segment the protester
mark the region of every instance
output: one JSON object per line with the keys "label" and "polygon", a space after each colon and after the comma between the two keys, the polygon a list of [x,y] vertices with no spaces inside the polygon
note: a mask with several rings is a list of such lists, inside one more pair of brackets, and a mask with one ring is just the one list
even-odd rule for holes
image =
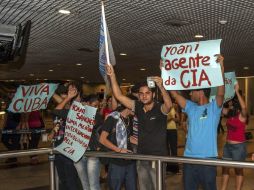
{"label": "protester", "polygon": [[[15,130],[19,129],[20,125],[21,114],[19,113],[13,113],[7,110],[5,110],[4,120],[3,125],[3,131],[8,130]],[[2,137],[2,142],[4,145],[9,151],[20,150],[21,147],[20,142],[20,134],[4,134],[3,132]],[[8,98],[7,109],[9,103],[12,99],[14,97],[15,93],[11,92],[9,93],[8,94]],[[17,158],[8,158],[6,161],[6,163],[13,163],[17,162]]]}
{"label": "protester", "polygon": [[[109,115],[105,122],[103,126],[102,131],[100,138],[100,142],[109,149],[116,152],[123,153],[131,153],[132,151],[131,141],[132,129],[132,118],[133,112],[129,109],[123,106],[119,106],[117,110]],[[136,166],[135,161],[131,160],[119,159],[110,159],[109,165],[108,178],[109,186],[111,190],[121,190],[122,185],[124,184],[126,190],[137,190],[137,181]]]}
{"label": "protester", "polygon": [[[34,130],[40,130],[44,128],[45,127],[44,122],[41,115],[40,111],[34,111],[26,114],[28,114],[28,125],[29,129]],[[41,138],[41,132],[39,131],[34,131],[30,134],[29,139],[29,143],[28,148],[31,149],[37,149],[38,147],[39,142]],[[36,155],[32,155],[34,156],[31,156],[31,164],[38,164],[38,157]]]}
{"label": "protester", "polygon": [[[217,87],[216,99],[209,103],[210,89],[202,89],[192,90],[190,94],[191,98],[191,102],[175,91],[171,91],[171,94],[176,101],[183,110],[188,116],[188,127],[187,142],[185,147],[184,156],[187,157],[208,159],[212,159],[217,157],[217,128],[220,117],[221,112],[224,99],[224,95],[225,91],[224,85]],[[184,190],[197,190],[200,184],[205,190],[216,190],[216,166],[209,166],[190,164],[184,164],[183,173]],[[224,77],[224,72],[223,59],[224,59],[221,55],[217,55],[217,61],[221,67],[221,73],[218,73]]]}
{"label": "protester", "polygon": [[[140,84],[139,91],[139,101],[135,101],[123,95],[117,82],[113,67],[111,65],[107,65],[107,74],[110,79],[113,92],[114,95],[117,100],[129,109],[134,110],[139,122],[138,139],[138,153],[143,154],[164,156],[168,155],[166,136],[167,115],[172,105],[172,103],[169,95],[165,89],[162,84],[162,79],[159,77],[150,77],[155,82],[161,93],[164,102],[163,104],[155,102],[154,99],[155,95],[154,88],[149,88],[147,83]],[[156,183],[156,175],[155,168],[153,162],[147,161],[140,161],[138,164],[138,169],[139,185],[141,190],[146,190],[155,189]]]}
{"label": "protester", "polygon": [[[59,103],[53,111],[55,127],[53,131],[54,134],[55,146],[57,146],[62,143],[64,137],[65,125],[67,117],[69,111],[69,107],[64,107],[69,104],[70,104],[74,101],[78,101],[79,102],[81,101],[82,91],[81,84],[77,82],[73,82],[68,85],[68,90],[67,97],[60,103]],[[59,188],[62,190],[68,190],[79,189],[79,180],[77,172],[74,166],[74,164],[72,160],[61,154],[56,154],[55,160],[55,164],[59,178]]]}
{"label": "protester", "polygon": [[[226,123],[227,129],[227,133],[226,144],[224,145],[223,154],[223,159],[228,160],[241,161],[245,161],[247,155],[245,134],[245,130],[248,117],[247,111],[247,107],[239,91],[239,85],[238,82],[235,86],[235,90],[236,96],[233,100],[233,106],[230,108],[224,108],[223,110],[223,114],[228,118]],[[235,168],[236,179],[235,188],[236,190],[240,190],[242,189],[244,177],[243,176],[243,168]],[[229,168],[225,167],[222,167],[223,171],[222,186],[221,190],[226,190],[227,188],[228,183],[229,179]]]}
{"label": "protester", "polygon": [[[77,171],[83,187],[83,190],[100,190],[100,162],[99,158],[95,157],[89,157],[83,156],[79,161],[74,164],[75,167]],[[96,132],[97,132],[98,127],[102,126],[103,121],[103,117],[99,114],[99,110],[97,110],[97,112],[95,118],[95,126],[94,124],[87,151],[96,151],[100,148]],[[84,102],[88,105],[90,106],[98,109],[100,101],[99,103],[99,97],[96,95],[89,95],[89,96],[85,98]]]}

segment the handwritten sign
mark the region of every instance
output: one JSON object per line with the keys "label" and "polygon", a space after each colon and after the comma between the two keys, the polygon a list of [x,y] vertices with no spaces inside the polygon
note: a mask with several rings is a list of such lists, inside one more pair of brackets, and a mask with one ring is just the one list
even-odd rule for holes
{"label": "handwritten sign", "polygon": [[42,83],[42,84],[28,86],[20,85],[10,105],[9,106],[8,110],[15,113],[20,112],[18,113],[25,112],[30,112],[47,108],[47,105],[51,97],[59,85],[57,84]]}
{"label": "handwritten sign", "polygon": [[68,114],[66,122],[64,139],[62,143],[58,146],[55,149],[64,155],[76,162],[82,157],[86,150],[88,146],[92,132],[95,121],[96,108],[89,106],[83,106],[81,103],[74,101],[72,105]]}
{"label": "handwritten sign", "polygon": [[167,45],[163,46],[161,54],[161,58],[163,62],[162,73],[163,83],[164,87],[168,90],[182,90],[197,89],[213,87],[219,86],[223,84],[220,65],[216,61],[216,57],[213,55],[220,54],[220,47],[221,39],[215,40],[179,44]]}
{"label": "handwritten sign", "polygon": [[[232,99],[235,95],[234,85],[235,85],[237,81],[236,78],[235,72],[228,72],[224,74],[225,82],[225,89],[224,102],[226,102]],[[217,88],[211,88],[210,102],[211,101],[216,98]]]}

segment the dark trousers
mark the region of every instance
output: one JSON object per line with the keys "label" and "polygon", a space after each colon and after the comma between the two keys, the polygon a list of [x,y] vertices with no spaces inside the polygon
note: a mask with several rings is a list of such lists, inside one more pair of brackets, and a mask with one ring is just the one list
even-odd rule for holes
{"label": "dark trousers", "polygon": [[38,146],[41,136],[41,133],[32,133],[29,140],[29,147],[27,148],[31,149],[35,149],[39,147]]}
{"label": "dark trousers", "polygon": [[12,151],[15,150],[20,150],[21,147],[20,142],[20,134],[2,134],[2,142],[8,150]]}
{"label": "dark trousers", "polygon": [[59,178],[59,189],[62,190],[79,190],[80,188],[80,183],[78,175],[75,167],[73,161],[66,157],[60,154],[56,154],[55,160],[55,164]]}
{"label": "dark trousers", "polygon": [[114,164],[110,163],[109,165],[108,178],[109,182],[110,190],[121,190],[122,185],[124,184],[126,190],[136,190],[137,188],[137,179],[136,164],[134,163],[123,166],[121,166]]}
{"label": "dark trousers", "polygon": [[184,164],[183,172],[184,190],[198,190],[200,184],[204,190],[215,190],[217,189],[216,184],[216,166],[195,165],[193,165],[195,164]]}
{"label": "dark trousers", "polygon": [[[168,145],[170,156],[177,156],[177,130],[175,129],[171,129],[167,130],[167,139]],[[177,163],[168,163],[167,166],[167,171],[169,171],[175,173],[179,172],[179,167]]]}

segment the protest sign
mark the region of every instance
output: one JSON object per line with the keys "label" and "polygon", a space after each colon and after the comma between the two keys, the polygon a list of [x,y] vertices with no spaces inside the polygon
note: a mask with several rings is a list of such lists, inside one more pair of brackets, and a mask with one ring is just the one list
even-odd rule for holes
{"label": "protest sign", "polygon": [[54,149],[76,162],[82,157],[86,150],[88,146],[92,132],[95,121],[96,108],[87,105],[83,106],[81,103],[74,101],[71,107],[67,117],[65,129],[64,139],[62,143]]}
{"label": "protest sign", "polygon": [[[236,78],[235,72],[228,72],[224,74],[225,82],[225,89],[224,102],[226,102],[232,99],[235,95],[234,85],[235,85],[237,81]],[[215,99],[217,91],[217,88],[211,88],[210,100],[211,102],[214,98]]]}
{"label": "protest sign", "polygon": [[217,40],[213,40],[180,44],[167,45],[163,46],[161,54],[161,58],[163,62],[162,72],[163,84],[166,90],[183,90],[207,88],[219,86],[223,84],[223,79],[222,77],[220,64],[216,63],[216,59],[215,55],[220,53],[220,47],[221,39]]}
{"label": "protest sign", "polygon": [[15,113],[20,112],[18,113],[25,112],[30,112],[47,108],[47,105],[51,97],[57,88],[59,84],[40,83],[42,84],[28,86],[20,85],[16,92],[16,93],[11,103],[8,108],[8,111],[14,112]]}

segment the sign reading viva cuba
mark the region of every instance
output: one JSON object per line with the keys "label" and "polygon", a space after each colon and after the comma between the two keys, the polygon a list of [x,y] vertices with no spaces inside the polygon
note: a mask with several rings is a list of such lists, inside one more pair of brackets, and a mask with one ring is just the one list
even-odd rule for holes
{"label": "sign reading viva cuba", "polygon": [[20,85],[10,105],[9,106],[8,110],[15,113],[19,112],[30,112],[42,109],[46,109],[49,101],[51,97],[57,88],[58,84],[40,83],[42,84],[28,86]]}
{"label": "sign reading viva cuba", "polygon": [[161,58],[163,62],[162,71],[162,75],[164,87],[168,90],[180,90],[193,89],[208,88],[223,85],[223,81],[220,64],[216,63],[216,54],[220,54],[220,47],[221,39],[217,40],[213,40],[187,43],[179,44],[167,45],[163,46],[161,54]]}

